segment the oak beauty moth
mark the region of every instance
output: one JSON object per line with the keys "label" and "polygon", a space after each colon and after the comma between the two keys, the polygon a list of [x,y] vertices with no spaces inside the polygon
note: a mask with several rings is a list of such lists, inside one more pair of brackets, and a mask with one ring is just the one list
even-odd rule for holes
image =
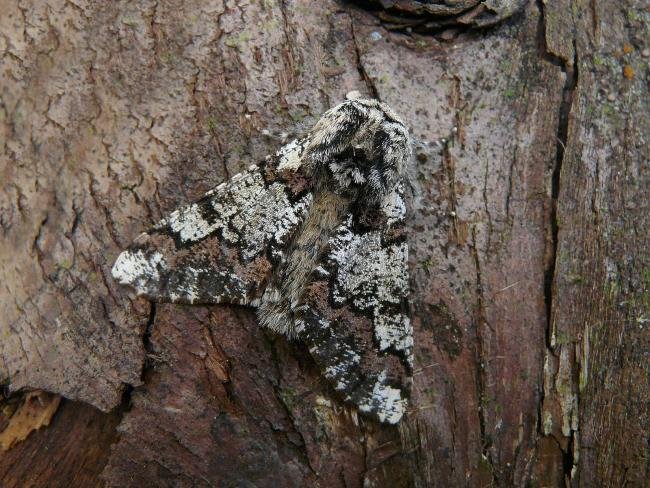
{"label": "oak beauty moth", "polygon": [[115,279],[151,300],[187,304],[231,303],[256,307],[260,325],[305,343],[323,373],[343,399],[381,422],[396,424],[406,410],[411,381],[413,357],[412,329],[408,315],[409,277],[407,267],[408,250],[405,231],[404,174],[412,150],[407,128],[388,106],[378,101],[358,99],[345,101],[325,113],[306,136],[289,143],[272,156],[214,188],[199,200],[175,211],[139,237],[117,259],[111,271]]}

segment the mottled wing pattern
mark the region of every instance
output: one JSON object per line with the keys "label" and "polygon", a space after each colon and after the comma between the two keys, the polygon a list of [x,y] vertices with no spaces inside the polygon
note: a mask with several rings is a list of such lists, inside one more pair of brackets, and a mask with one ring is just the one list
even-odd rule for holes
{"label": "mottled wing pattern", "polygon": [[329,242],[327,251],[295,312],[297,327],[300,339],[306,342],[312,355],[334,387],[349,401],[357,405],[361,412],[372,415],[382,422],[397,423],[405,412],[411,383],[413,338],[408,312],[409,277],[407,267],[408,250],[404,228],[405,207],[400,187],[386,197],[376,212],[353,212],[339,228]]}
{"label": "mottled wing pattern", "polygon": [[133,287],[137,294],[159,301],[194,304],[234,303],[248,304],[260,296],[274,266],[282,260],[283,250],[308,212],[312,199],[310,182],[301,171],[301,156],[307,141],[299,140],[287,145],[259,166],[253,166],[212,190],[199,200],[173,212],[147,232],[140,235],[130,247],[119,256],[112,269],[113,276],[121,283]]}

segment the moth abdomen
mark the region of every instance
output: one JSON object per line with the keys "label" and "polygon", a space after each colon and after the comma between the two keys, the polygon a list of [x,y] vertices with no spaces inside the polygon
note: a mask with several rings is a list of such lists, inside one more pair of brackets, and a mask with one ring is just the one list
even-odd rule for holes
{"label": "moth abdomen", "polygon": [[294,321],[293,310],[299,302],[313,270],[317,267],[330,238],[349,211],[350,202],[341,196],[329,191],[320,191],[315,194],[313,204],[307,217],[298,229],[286,251],[282,264],[273,275],[263,296],[258,311],[260,325],[291,337],[296,337],[297,334]]}

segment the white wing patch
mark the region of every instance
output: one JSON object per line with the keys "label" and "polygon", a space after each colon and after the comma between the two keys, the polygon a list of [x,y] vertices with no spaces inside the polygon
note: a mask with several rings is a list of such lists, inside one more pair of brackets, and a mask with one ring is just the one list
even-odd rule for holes
{"label": "white wing patch", "polygon": [[136,292],[144,294],[148,292],[152,283],[158,283],[160,279],[160,272],[168,269],[163,255],[159,252],[155,252],[148,255],[142,250],[138,250],[134,252],[130,251],[125,251],[119,255],[112,269],[112,275],[120,284],[127,284],[135,288]]}
{"label": "white wing patch", "polygon": [[275,155],[279,158],[278,171],[291,170],[296,171],[302,164],[302,155],[305,145],[305,139],[296,139],[281,148]]}
{"label": "white wing patch", "polygon": [[371,396],[359,403],[359,410],[363,412],[375,412],[381,422],[386,422],[392,424],[398,423],[406,411],[407,401],[404,397],[403,399],[401,390],[393,387],[386,383],[386,373],[382,372],[374,385]]}

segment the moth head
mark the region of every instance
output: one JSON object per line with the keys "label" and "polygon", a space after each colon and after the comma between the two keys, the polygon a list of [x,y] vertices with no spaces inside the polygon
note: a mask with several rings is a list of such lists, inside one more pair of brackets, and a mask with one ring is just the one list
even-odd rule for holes
{"label": "moth head", "polygon": [[344,102],[325,113],[312,130],[307,148],[308,163],[313,171],[320,175],[324,174],[335,192],[355,194],[371,203],[381,201],[383,197],[390,193],[401,180],[411,153],[411,146],[408,131],[403,123],[388,106],[378,101],[356,99]]}

